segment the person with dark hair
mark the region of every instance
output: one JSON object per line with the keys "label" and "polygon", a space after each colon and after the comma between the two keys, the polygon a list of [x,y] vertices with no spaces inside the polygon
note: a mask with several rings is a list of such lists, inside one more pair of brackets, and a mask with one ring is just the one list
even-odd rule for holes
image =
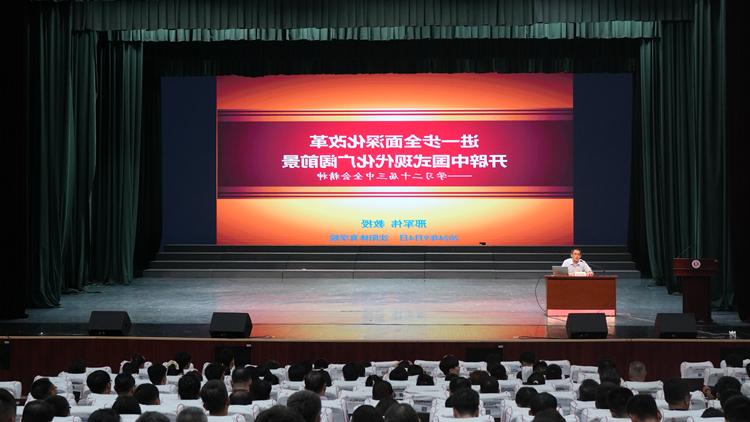
{"label": "person with dark hair", "polygon": [[622,387],[617,387],[610,391],[607,397],[608,406],[613,418],[628,418],[627,407],[627,402],[634,396],[630,389]]}
{"label": "person with dark hair", "polygon": [[523,384],[528,385],[542,385],[546,383],[546,381],[543,374],[536,372],[535,372],[528,376],[528,377],[525,383]]}
{"label": "person with dark hair", "polygon": [[406,404],[397,404],[388,408],[384,415],[384,422],[420,422],[419,416],[416,412],[410,405]]}
{"label": "person with dark hair", "polygon": [[141,409],[139,404],[136,398],[132,396],[126,396],[124,395],[117,398],[113,404],[111,408],[121,415],[128,414],[141,414]]}
{"label": "person with dark hair", "polygon": [[145,383],[136,387],[134,394],[134,396],[138,403],[144,405],[161,405],[159,390],[154,384]]}
{"label": "person with dark hair", "polygon": [[524,366],[533,367],[533,366],[536,362],[536,357],[534,353],[529,351],[525,351],[520,354],[519,361],[522,367]]}
{"label": "person with dark hair", "polygon": [[406,368],[404,367],[395,367],[389,374],[389,380],[394,381],[407,381],[408,379],[408,373]]}
{"label": "person with dark hair", "polygon": [[15,422],[16,418],[16,401],[11,393],[4,389],[0,389],[0,422]]}
{"label": "person with dark hair", "polygon": [[391,384],[387,381],[382,380],[373,385],[372,390],[372,396],[373,400],[377,400],[380,401],[385,399],[394,397],[394,392]]}
{"label": "person with dark hair", "polygon": [[64,396],[55,395],[47,398],[44,400],[48,403],[54,408],[54,417],[66,417],[70,416],[70,405],[68,401]]}
{"label": "person with dark hair", "polygon": [[730,390],[734,390],[741,391],[742,385],[738,379],[731,376],[721,376],[717,381],[715,385],[712,390],[713,396],[720,401],[722,400],[722,397],[725,392]]}
{"label": "person with dark hair", "polygon": [[231,386],[233,392],[242,391],[250,391],[250,387],[252,383],[253,373],[252,369],[248,367],[240,367],[233,370],[231,377]]}
{"label": "person with dark hair", "polygon": [[724,417],[724,415],[723,410],[710,407],[711,408],[707,408],[701,415],[701,418],[707,418]]}
{"label": "person with dark hair", "polygon": [[546,380],[561,380],[563,375],[562,373],[562,369],[559,365],[555,364],[551,364],[546,367],[544,374]]}
{"label": "person with dark hair", "polygon": [[370,375],[366,378],[365,385],[369,387],[373,386],[377,383],[381,381],[383,381],[383,379],[377,375],[372,374],[374,375]]}
{"label": "person with dark hair", "polygon": [[204,384],[200,391],[200,396],[203,403],[203,407],[208,411],[210,416],[226,416],[228,412],[229,401],[228,394],[225,384],[223,382],[216,380],[210,380]]}
{"label": "person with dark hair", "polygon": [[26,404],[23,409],[22,418],[23,422],[51,422],[54,417],[54,409],[50,404],[43,400],[37,400]]}
{"label": "person with dark hair", "polygon": [[726,366],[726,367],[733,368],[742,368],[743,358],[739,354],[735,353],[731,353],[724,359]]}
{"label": "person with dark hair", "polygon": [[350,418],[350,422],[383,422],[383,418],[372,405],[362,405],[357,407]]}
{"label": "person with dark hair", "polygon": [[556,410],[557,406],[557,399],[551,394],[546,392],[542,392],[535,395],[530,399],[529,404],[529,414],[533,416],[537,413],[547,410]]}
{"label": "person with dark hair", "polygon": [[742,394],[737,390],[727,389],[722,392],[722,393],[719,399],[720,405],[723,408],[727,401],[733,397]]}
{"label": "person with dark hair", "polygon": [[380,414],[384,416],[391,407],[398,405],[398,403],[395,399],[391,397],[392,398],[385,398],[382,400],[378,401],[378,402],[375,407],[376,411]]}
{"label": "person with dark hair", "polygon": [[529,408],[531,399],[539,393],[532,387],[520,387],[516,393],[515,400],[517,406],[523,408]]}
{"label": "person with dark hair", "polygon": [[545,361],[538,361],[532,366],[532,370],[534,374],[535,373],[544,374],[548,365]]}
{"label": "person with dark hair", "polygon": [[604,370],[607,369],[616,369],[616,365],[615,363],[611,358],[607,357],[602,357],[598,362],[597,366],[598,368],[597,373],[601,376]]}
{"label": "person with dark hair", "polygon": [[429,386],[434,385],[434,380],[432,376],[425,373],[423,373],[418,375],[416,381],[416,385],[421,386]]}
{"label": "person with dark hair", "polygon": [[220,364],[224,369],[224,375],[229,375],[235,366],[235,358],[234,354],[232,350],[227,348],[225,348],[220,350],[218,354],[216,359],[216,363]]}
{"label": "person with dark hair", "polygon": [[249,391],[240,390],[232,392],[229,396],[229,405],[251,405],[253,400],[252,393]]}
{"label": "person with dark hair", "polygon": [[480,387],[480,393],[485,394],[496,394],[500,392],[498,380],[491,376],[482,380]]}
{"label": "person with dark hair", "polygon": [[741,395],[735,395],[726,401],[725,405],[723,407],[725,422],[747,422],[750,418],[750,399]]}
{"label": "person with dark hair", "polygon": [[537,413],[534,415],[533,422],[565,422],[565,418],[555,409],[548,409]]}
{"label": "person with dark hair", "polygon": [[640,361],[634,361],[629,364],[628,373],[629,380],[633,382],[645,382],[646,380],[647,372],[646,367],[644,363]]}
{"label": "person with dark hair", "polygon": [[609,401],[608,403],[609,394],[611,391],[617,388],[617,385],[609,382],[603,382],[596,388],[595,399],[595,405],[597,409],[609,409]]}
{"label": "person with dark hair", "polygon": [[135,422],[169,422],[170,420],[169,418],[161,413],[154,411],[148,411],[142,413],[136,420]]}
{"label": "person with dark hair", "polygon": [[502,363],[497,362],[492,364],[488,366],[488,371],[490,375],[498,380],[507,380],[507,371],[505,367]]}
{"label": "person with dark hair", "polygon": [[303,381],[308,372],[306,366],[299,363],[295,363],[290,366],[287,371],[287,376],[288,380],[294,382],[298,382]]}
{"label": "person with dark hair", "polygon": [[280,384],[280,380],[279,379],[276,375],[269,373],[270,374],[266,374],[263,378],[263,380],[272,385],[276,385]]}
{"label": "person with dark hair", "polygon": [[55,385],[47,378],[39,378],[32,383],[30,388],[30,392],[31,396],[38,400],[44,400],[48,398],[57,394],[57,390]]}
{"label": "person with dark hair", "polygon": [[254,402],[255,401],[269,400],[271,393],[272,389],[272,385],[268,382],[264,380],[257,380],[251,384],[251,389]]}
{"label": "person with dark hair", "polygon": [[610,368],[606,368],[602,370],[600,377],[600,382],[603,383],[607,382],[615,385],[619,387],[621,383],[621,379],[616,369],[611,367]]}
{"label": "person with dark hair", "polygon": [[97,410],[90,414],[87,422],[120,422],[120,417],[118,413],[114,410],[110,408],[103,408]]}
{"label": "person with dark hair", "polygon": [[317,358],[313,364],[313,369],[320,370],[324,370],[328,368],[330,364],[328,360],[321,358],[318,359]]}
{"label": "person with dark hair", "polygon": [[84,360],[80,359],[75,359],[68,368],[67,372],[71,374],[82,374],[86,372],[86,365]]}
{"label": "person with dark hair", "polygon": [[464,388],[450,395],[453,411],[453,418],[471,418],[479,416],[479,394],[471,388]]}
{"label": "person with dark hair", "polygon": [[200,398],[200,391],[202,378],[197,371],[191,371],[181,376],[178,382],[178,397],[183,400],[196,400]]}
{"label": "person with dark hair", "polygon": [[166,363],[165,362],[166,370],[166,375],[169,376],[177,376],[182,375],[182,371],[179,370],[179,365],[174,361],[170,361]]}
{"label": "person with dark hair", "polygon": [[664,394],[664,398],[668,405],[669,410],[688,410],[690,407],[690,392],[687,383],[682,379],[673,378],[666,381],[663,388]]}
{"label": "person with dark hair", "polygon": [[132,396],[134,392],[135,386],[135,381],[134,377],[130,374],[118,374],[115,378],[115,383],[114,389],[118,396]]}
{"label": "person with dark hair", "polygon": [[165,366],[161,364],[157,364],[150,366],[147,370],[148,376],[151,383],[155,385],[165,385],[167,381],[167,370]]}
{"label": "person with dark hair", "polygon": [[632,422],[659,422],[662,416],[657,406],[655,399],[650,394],[638,394],[629,399],[627,405],[627,412]]}
{"label": "person with dark hair", "polygon": [[326,380],[322,370],[314,370],[305,375],[304,382],[305,390],[311,391],[319,396],[325,396],[326,388]]}
{"label": "person with dark hair", "polygon": [[139,354],[134,354],[132,358],[129,363],[131,364],[135,371],[135,373],[139,372],[140,369],[143,368],[147,360],[143,355]]}
{"label": "person with dark hair", "polygon": [[593,271],[585,261],[581,258],[582,254],[581,249],[576,247],[571,249],[570,253],[570,257],[564,260],[561,265],[562,266],[567,268],[569,274],[580,273],[585,273],[585,275],[589,276],[593,275]]}
{"label": "person with dark hair", "polygon": [[408,360],[402,360],[398,362],[397,367],[402,367],[406,369],[408,369],[408,367],[412,365],[412,362]]}
{"label": "person with dark hair", "polygon": [[204,410],[198,407],[191,406],[185,408],[177,415],[176,422],[207,422],[207,416]]}
{"label": "person with dark hair", "polygon": [[205,367],[204,371],[204,375],[207,380],[218,380],[222,381],[225,374],[225,368],[222,364],[218,363],[210,363]]}
{"label": "person with dark hair", "polygon": [[125,362],[122,366],[120,372],[120,373],[127,374],[135,374],[139,372],[139,370],[130,362]]}
{"label": "person with dark hair", "polygon": [[90,391],[95,394],[110,394],[112,385],[111,379],[109,374],[102,370],[97,370],[92,372],[87,376],[86,383]]}
{"label": "person with dark hair", "polygon": [[418,376],[424,374],[425,372],[423,367],[419,365],[413,364],[412,364],[408,366],[407,370],[408,376]]}
{"label": "person with dark hair", "polygon": [[461,377],[457,377],[449,382],[449,390],[450,396],[456,392],[461,389],[466,388],[471,388],[471,383],[467,378]]}
{"label": "person with dark hair", "polygon": [[364,375],[364,368],[360,364],[354,363],[346,363],[342,368],[342,374],[345,381],[356,381],[360,377]]}
{"label": "person with dark hair", "polygon": [[592,379],[586,379],[581,382],[579,387],[578,394],[578,401],[595,401],[596,397],[596,391],[599,386],[598,382]]}
{"label": "person with dark hair", "polygon": [[459,375],[460,370],[459,366],[459,362],[458,358],[453,355],[446,355],[439,361],[439,368],[445,376],[452,374]]}
{"label": "person with dark hair", "polygon": [[255,418],[255,422],[305,422],[304,418],[297,412],[282,405],[276,405],[263,411]]}
{"label": "person with dark hair", "polygon": [[306,422],[320,422],[321,404],[321,400],[319,395],[311,391],[305,390],[300,390],[289,396],[287,403],[287,407],[299,413]]}
{"label": "person with dark hair", "polygon": [[190,353],[183,351],[178,351],[175,355],[173,360],[178,364],[178,369],[183,373],[189,369],[191,363],[192,357]]}
{"label": "person with dark hair", "polygon": [[479,370],[474,370],[476,371],[472,371],[469,375],[469,378],[471,385],[481,385],[481,382],[485,379],[489,378],[490,376],[488,372],[487,371]]}

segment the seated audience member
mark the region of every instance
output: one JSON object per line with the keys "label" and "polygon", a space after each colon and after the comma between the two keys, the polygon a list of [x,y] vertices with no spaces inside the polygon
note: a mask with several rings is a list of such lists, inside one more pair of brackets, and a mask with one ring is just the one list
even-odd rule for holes
{"label": "seated audience member", "polygon": [[[17,408],[15,399],[11,393],[4,389],[0,389],[0,422],[16,422],[16,412]],[[53,416],[54,418],[54,411]]]}
{"label": "seated audience member", "polygon": [[272,389],[272,385],[264,380],[256,380],[251,386],[253,401],[261,401],[270,399]]}
{"label": "seated audience member", "polygon": [[708,408],[701,414],[701,418],[707,418],[724,417],[724,414],[722,410],[714,408]]}
{"label": "seated audience member", "polygon": [[224,375],[230,375],[235,366],[235,360],[234,353],[229,349],[221,349],[216,359],[216,363],[220,364],[224,369]]}
{"label": "seated audience member", "polygon": [[726,389],[724,390],[723,390],[719,398],[720,405],[723,409],[726,402],[733,397],[739,395],[741,395],[740,391],[736,390]]}
{"label": "seated audience member", "polygon": [[536,362],[536,357],[534,353],[526,351],[527,352],[522,352],[519,358],[519,361],[521,365],[521,369],[516,376],[519,380],[523,378],[524,368],[528,367],[533,369],[533,367]]}
{"label": "seated audience member", "polygon": [[664,398],[668,405],[669,410],[688,410],[690,407],[690,392],[687,383],[682,379],[673,378],[666,381],[663,388],[664,392]]}
{"label": "seated audience member", "polygon": [[662,417],[661,413],[657,407],[656,401],[651,395],[645,394],[639,394],[632,397],[627,404],[627,412],[632,422],[660,422]]}
{"label": "seated audience member", "polygon": [[211,363],[205,367],[204,372],[205,379],[209,381],[212,380],[218,380],[223,381],[224,376],[225,372],[225,367],[218,363]]}
{"label": "seated audience member", "polygon": [[136,397],[123,395],[117,398],[113,404],[112,409],[116,411],[119,415],[130,414],[141,414],[141,409]]}
{"label": "seated audience member", "polygon": [[610,383],[620,387],[621,382],[621,378],[620,378],[619,374],[615,368],[606,368],[602,370],[600,377],[600,383]]}
{"label": "seated audience member", "polygon": [[319,370],[313,370],[306,375],[304,379],[304,383],[305,389],[314,393],[321,397],[325,397],[326,387],[326,380],[324,374],[325,371]]}
{"label": "seated audience member", "polygon": [[363,367],[359,364],[355,363],[346,363],[342,368],[342,374],[345,381],[355,381],[359,378],[364,376],[365,371]]}
{"label": "seated audience member", "polygon": [[161,413],[154,411],[148,411],[143,413],[137,418],[135,422],[169,422],[170,420],[168,417]]}
{"label": "seated audience member", "polygon": [[417,376],[416,385],[421,386],[429,386],[434,385],[434,381],[433,377],[425,373],[424,373]]}
{"label": "seated audience member", "polygon": [[253,398],[251,392],[247,391],[239,390],[241,391],[236,391],[232,392],[229,396],[230,405],[248,405],[252,404]]}
{"label": "seated audience member", "polygon": [[479,394],[471,388],[464,388],[451,395],[453,412],[453,418],[471,418],[479,416]]}
{"label": "seated audience member", "polygon": [[306,422],[299,413],[284,406],[280,405],[276,405],[259,413],[259,415],[255,418],[255,422]]}
{"label": "seated audience member", "polygon": [[543,392],[544,393],[539,393],[532,397],[529,404],[529,414],[533,416],[540,412],[547,410],[556,410],[557,406],[557,400],[554,396],[549,393]]}
{"label": "seated audience member", "polygon": [[373,386],[378,382],[382,381],[382,378],[376,375],[370,375],[366,378],[365,385],[369,387]]}
{"label": "seated audience member", "polygon": [[598,367],[597,371],[600,376],[601,377],[604,371],[608,369],[615,369],[616,371],[616,365],[614,361],[610,358],[606,357],[604,357],[599,360],[597,366]]}
{"label": "seated audience member", "polygon": [[390,381],[407,381],[408,379],[408,372],[406,368],[404,367],[396,367],[390,372],[388,377]]}
{"label": "seated audience member", "polygon": [[185,374],[184,373],[189,370],[191,363],[192,358],[191,354],[187,352],[182,351],[176,353],[173,360],[176,362],[181,373]]}
{"label": "seated audience member", "polygon": [[552,364],[547,366],[545,370],[544,375],[546,380],[561,380],[563,376],[562,369],[558,364]]}
{"label": "seated audience member", "polygon": [[720,402],[724,393],[728,391],[733,390],[740,391],[742,386],[738,379],[730,376],[722,376],[717,381],[716,385],[711,389],[712,391],[713,399],[718,399]]}
{"label": "seated audience member", "polygon": [[488,366],[488,371],[491,376],[499,380],[507,380],[508,376],[507,375],[507,371],[504,365],[498,362]]}
{"label": "seated audience member", "polygon": [[457,377],[450,381],[449,386],[449,396],[446,400],[445,407],[452,407],[452,397],[455,393],[464,389],[471,389],[471,385],[470,381],[466,378],[461,377]]}
{"label": "seated audience member", "polygon": [[269,373],[263,377],[263,380],[272,385],[276,385],[280,384],[280,380],[279,379],[276,375],[272,374]]}
{"label": "seated audience member", "polygon": [[248,367],[240,367],[233,370],[231,377],[231,386],[233,392],[240,391],[250,391],[250,387],[252,382],[253,374],[253,370]]}
{"label": "seated audience member", "polygon": [[115,378],[115,382],[114,389],[118,396],[132,396],[134,392],[135,388],[135,381],[134,377],[130,374],[118,374]]}
{"label": "seated audience member", "polygon": [[154,384],[145,383],[140,385],[135,389],[134,396],[138,403],[142,405],[161,405],[159,390]]}
{"label": "seated audience member", "polygon": [[533,373],[538,373],[543,375],[545,372],[548,365],[545,361],[537,361],[532,367]]}
{"label": "seated audience member", "polygon": [[536,390],[530,387],[522,387],[516,392],[515,401],[517,406],[523,408],[528,408],[530,405],[531,399],[539,393]]}
{"label": "seated audience member", "polygon": [[86,371],[86,364],[84,360],[81,359],[77,359],[72,362],[70,366],[68,367],[67,372],[73,374],[84,374]]}
{"label": "seated audience member", "polygon": [[290,366],[287,371],[287,376],[288,380],[294,382],[298,382],[303,381],[308,372],[306,366],[299,363],[295,363]]}
{"label": "seated audience member", "polygon": [[132,374],[130,375],[136,374],[140,371],[139,370],[129,362],[127,362],[123,364],[121,368],[120,373],[127,374]]}
{"label": "seated audience member", "polygon": [[443,373],[446,377],[450,374],[454,375],[459,376],[460,373],[459,362],[458,358],[453,355],[446,355],[439,361],[439,368]]}
{"label": "seated audience member", "polygon": [[480,393],[485,394],[495,394],[500,392],[498,380],[492,376],[486,378],[481,382],[480,387]]}
{"label": "seated audience member", "polygon": [[228,412],[229,401],[228,394],[225,384],[223,382],[216,380],[212,380],[205,383],[200,391],[200,395],[204,408],[208,411],[210,416],[226,416]]}
{"label": "seated audience member", "polygon": [[167,370],[165,366],[160,364],[156,364],[151,366],[147,369],[147,372],[150,382],[155,385],[165,385],[167,382]]}
{"label": "seated audience member", "polygon": [[380,401],[390,398],[394,398],[394,392],[391,384],[387,381],[378,381],[372,388],[372,399]]}
{"label": "seated audience member", "polygon": [[390,408],[399,404],[394,398],[383,398],[385,399],[379,401],[375,407],[376,411],[381,415],[385,415]]}
{"label": "seated audience member", "polygon": [[57,395],[57,390],[54,384],[47,378],[39,378],[32,383],[30,388],[30,392],[31,396],[37,400],[44,400],[49,397]]}
{"label": "seated audience member", "polygon": [[51,422],[54,417],[54,409],[50,404],[43,400],[37,400],[29,403],[24,406],[22,414],[22,420],[25,422]]}
{"label": "seated audience member", "polygon": [[535,372],[530,375],[529,376],[524,384],[527,385],[542,385],[546,382],[543,374],[541,373]]}
{"label": "seated audience member", "polygon": [[362,405],[357,407],[350,417],[350,422],[383,422],[383,418],[377,411],[374,406],[366,405]]}
{"label": "seated audience member", "polygon": [[135,354],[129,362],[135,371],[132,373],[138,373],[140,369],[144,368],[145,364],[147,360],[143,355],[139,354]]}
{"label": "seated audience member", "polygon": [[607,397],[608,407],[613,418],[628,418],[627,407],[627,402],[634,396],[630,389],[622,387],[616,387],[610,391]]}
{"label": "seated audience member", "polygon": [[604,382],[597,387],[595,395],[595,405],[597,409],[609,409],[609,401],[608,403],[609,393],[617,387],[614,383]]}
{"label": "seated audience member", "polygon": [[181,377],[178,382],[178,397],[183,400],[196,400],[200,398],[200,391],[202,378],[197,371],[190,371]]}
{"label": "seated audience member", "polygon": [[321,404],[320,396],[314,392],[306,390],[302,390],[294,393],[288,398],[287,405],[288,408],[297,412],[301,415],[306,422],[320,422]]}
{"label": "seated audience member", "polygon": [[629,381],[636,382],[645,382],[646,380],[647,372],[646,367],[644,363],[640,361],[634,361],[629,364],[628,371],[628,375]]}
{"label": "seated audience member", "polygon": [[539,412],[534,415],[533,422],[565,422],[565,418],[555,409],[548,409],[543,411]]}
{"label": "seated audience member", "polygon": [[420,422],[419,417],[414,409],[410,405],[406,404],[397,404],[390,407],[386,412],[384,416],[384,422]]}
{"label": "seated audience member", "polygon": [[103,408],[98,410],[97,410],[90,414],[87,422],[120,422],[120,417],[118,413],[114,410],[110,408]]}
{"label": "seated audience member", "polygon": [[86,383],[90,391],[95,394],[110,394],[112,385],[111,379],[109,374],[102,370],[97,370],[92,372],[87,376]]}
{"label": "seated audience member", "polygon": [[473,385],[481,385],[481,382],[485,379],[490,377],[489,373],[487,371],[477,370],[476,371],[472,371],[469,375],[469,380],[472,386]]}
{"label": "seated audience member", "polygon": [[70,405],[67,399],[62,396],[56,395],[48,397],[45,401],[51,405],[54,411],[54,417],[66,417],[70,416]]}
{"label": "seated audience member", "polygon": [[420,365],[412,364],[407,369],[408,376],[417,376],[425,373],[424,369]]}
{"label": "seated audience member", "polygon": [[599,386],[598,382],[592,379],[586,379],[579,385],[578,396],[578,401],[595,401],[596,397],[596,391]]}
{"label": "seated audience member", "polygon": [[186,407],[177,415],[176,422],[207,422],[207,416],[204,410],[200,408],[196,407]]}
{"label": "seated audience member", "polygon": [[318,359],[317,358],[313,364],[313,369],[320,370],[324,370],[328,368],[330,364],[328,360],[321,358]]}
{"label": "seated audience member", "polygon": [[169,376],[177,376],[182,375],[182,371],[179,370],[179,365],[174,361],[170,361],[165,364],[166,368],[166,375]]}
{"label": "seated audience member", "polygon": [[726,422],[747,422],[750,418],[750,399],[741,395],[737,395],[727,400],[723,408],[724,416]]}
{"label": "seated audience member", "polygon": [[730,353],[732,354],[727,355],[725,359],[724,359],[726,366],[726,367],[733,368],[742,368],[743,359],[741,355],[734,353]]}

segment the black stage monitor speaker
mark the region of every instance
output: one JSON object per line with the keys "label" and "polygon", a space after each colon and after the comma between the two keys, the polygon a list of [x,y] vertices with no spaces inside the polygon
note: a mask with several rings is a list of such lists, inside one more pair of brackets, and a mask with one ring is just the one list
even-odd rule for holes
{"label": "black stage monitor speaker", "polygon": [[606,322],[606,318],[604,313],[572,313],[567,316],[566,329],[568,337],[572,339],[595,339],[606,338],[608,333]]}
{"label": "black stage monitor speaker", "polygon": [[654,325],[654,336],[660,338],[697,338],[697,333],[696,320],[694,314],[690,313],[658,313]]}
{"label": "black stage monitor speaker", "polygon": [[249,337],[252,330],[252,322],[249,314],[245,313],[214,312],[211,319],[210,330],[211,337],[234,338],[245,338]]}
{"label": "black stage monitor speaker", "polygon": [[131,327],[131,321],[127,312],[123,311],[91,311],[88,329],[90,335],[95,336],[124,336],[129,334]]}

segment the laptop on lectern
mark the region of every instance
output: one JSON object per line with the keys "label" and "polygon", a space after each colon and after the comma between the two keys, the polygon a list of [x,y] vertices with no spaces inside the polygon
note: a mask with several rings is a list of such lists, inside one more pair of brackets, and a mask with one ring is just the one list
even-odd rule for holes
{"label": "laptop on lectern", "polygon": [[568,268],[564,266],[552,266],[552,274],[555,276],[569,276]]}

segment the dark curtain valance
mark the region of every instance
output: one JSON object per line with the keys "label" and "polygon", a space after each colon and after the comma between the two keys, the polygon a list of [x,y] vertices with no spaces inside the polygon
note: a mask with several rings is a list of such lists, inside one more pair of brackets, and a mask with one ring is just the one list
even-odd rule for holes
{"label": "dark curtain valance", "polygon": [[320,28],[428,27],[433,26],[507,26],[562,22],[567,23],[619,21],[670,21],[693,20],[694,0],[286,0],[260,0],[254,1],[232,0],[153,0],[103,1],[75,1],[73,13],[73,26],[74,30],[191,29],[220,29],[243,28],[267,29]]}

